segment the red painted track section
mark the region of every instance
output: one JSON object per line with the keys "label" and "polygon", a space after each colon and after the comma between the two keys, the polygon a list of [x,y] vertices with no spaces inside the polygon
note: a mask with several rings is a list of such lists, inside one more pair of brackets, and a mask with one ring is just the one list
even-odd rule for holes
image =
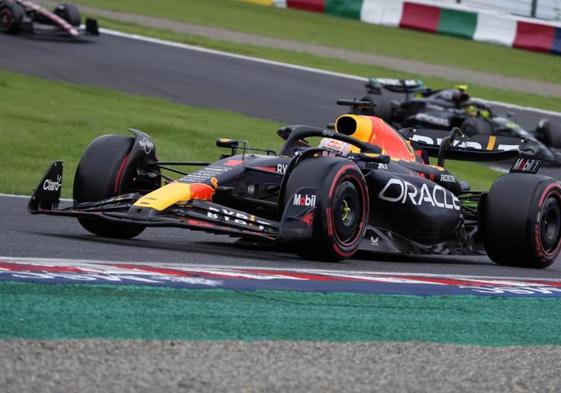
{"label": "red painted track section", "polygon": [[193,265],[156,263],[130,263],[0,257],[0,281],[57,284],[138,285],[190,289],[269,290],[282,290],[306,292],[344,292],[362,294],[437,296],[463,296],[468,295],[510,297],[561,297],[561,279],[524,279],[512,278],[421,274],[407,273],[360,272],[310,269],[285,269],[256,267]]}

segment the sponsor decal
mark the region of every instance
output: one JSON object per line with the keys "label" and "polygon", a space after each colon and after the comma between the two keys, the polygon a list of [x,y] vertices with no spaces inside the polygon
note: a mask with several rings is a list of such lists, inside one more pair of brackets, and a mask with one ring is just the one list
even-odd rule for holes
{"label": "sponsor decal", "polygon": [[[204,183],[210,180],[212,182],[211,178],[216,178],[216,182],[218,185],[218,178],[221,174],[229,171],[233,165],[226,166],[210,165],[211,166],[204,167],[181,178],[180,181],[187,183]],[[235,165],[243,164],[243,161],[231,160],[224,165],[228,165],[229,162],[235,161]]]}
{"label": "sponsor decal", "polygon": [[[479,296],[561,298],[561,279],[514,278],[404,273],[309,269],[285,269],[239,266],[220,266],[154,263],[133,263],[0,257],[0,281],[11,281],[53,284],[91,284],[155,286],[200,289],[211,289],[216,288],[242,290],[266,289],[311,292],[341,292],[383,294],[423,295],[474,295]],[[375,242],[376,238],[370,240]]]}
{"label": "sponsor decal", "polygon": [[279,174],[284,175],[286,172],[288,164],[277,164],[276,169],[276,173]]}
{"label": "sponsor decal", "polygon": [[240,225],[247,226],[253,229],[256,229],[260,231],[265,231],[265,225],[269,225],[269,223],[262,221],[258,219],[253,215],[247,214],[242,213],[238,211],[228,209],[223,207],[219,208],[213,206],[209,206],[206,214],[208,218],[216,220],[220,220],[226,222],[232,222]]}
{"label": "sponsor decal", "polygon": [[[416,134],[411,137],[412,141],[418,142],[422,144],[439,146],[441,143],[443,138],[433,138],[426,135],[422,135]],[[465,149],[467,148],[479,150],[488,150],[479,143],[474,141],[461,141],[455,140],[452,147]],[[518,149],[519,145],[503,144],[498,144],[495,150],[500,151],[507,151],[514,150]]]}
{"label": "sponsor decal", "polygon": [[542,165],[542,161],[537,159],[531,159],[517,158],[510,170],[511,173],[525,173],[536,174]]}
{"label": "sponsor decal", "polygon": [[439,126],[448,127],[450,126],[450,121],[446,118],[444,118],[436,116],[429,115],[425,113],[420,113],[415,116],[416,120]]}
{"label": "sponsor decal", "polygon": [[456,182],[456,178],[452,175],[448,174],[441,174],[440,177],[440,181],[443,182],[454,183]]}
{"label": "sponsor decal", "polygon": [[304,215],[300,220],[301,222],[305,224],[310,228],[312,228],[313,224],[314,216],[314,211],[312,210]]}
{"label": "sponsor decal", "polygon": [[410,203],[415,206],[420,206],[429,204],[435,207],[451,210],[460,210],[460,203],[458,198],[453,194],[439,185],[435,185],[430,187],[427,183],[423,183],[420,188],[409,182],[395,178],[391,178],[386,184],[383,189],[379,192],[378,197],[382,200],[394,203],[399,203],[403,204]]}
{"label": "sponsor decal", "polygon": [[378,163],[378,167],[376,167],[380,170],[388,170],[388,165],[383,163]]}
{"label": "sponsor decal", "polygon": [[304,194],[296,193],[295,195],[294,193],[292,205],[295,206],[315,207],[316,203],[316,198],[318,197],[314,194],[310,195],[308,194]]}
{"label": "sponsor decal", "polygon": [[149,139],[145,137],[139,141],[139,145],[144,149],[145,154],[148,154],[152,151],[154,146],[152,141]]}
{"label": "sponsor decal", "polygon": [[56,180],[48,179],[48,178],[44,181],[42,186],[43,190],[48,191],[59,191],[59,190],[62,186],[62,175],[57,175],[57,176]]}
{"label": "sponsor decal", "polygon": [[420,85],[420,82],[416,80],[404,80],[388,78],[376,78],[375,81],[382,85],[389,86],[400,86],[404,85],[410,87],[412,87]]}

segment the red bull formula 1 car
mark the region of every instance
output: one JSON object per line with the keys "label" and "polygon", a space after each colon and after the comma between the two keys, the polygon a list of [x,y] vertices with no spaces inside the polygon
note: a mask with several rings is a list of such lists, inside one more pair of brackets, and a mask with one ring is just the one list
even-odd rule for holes
{"label": "red bull formula 1 car", "polygon": [[81,27],[82,18],[78,9],[75,5],[67,3],[60,3],[52,12],[34,3],[24,0],[0,0],[0,32],[7,34],[17,34],[21,32],[53,36],[76,38],[86,35],[99,35],[99,31],[97,21],[93,19],[86,19],[85,24],[85,29]]}
{"label": "red bull formula 1 car", "polygon": [[[279,152],[248,147],[247,142],[219,138],[216,145],[230,150],[216,162],[158,161],[153,140],[144,132],[132,130],[133,136],[104,135],[91,142],[80,159],[73,186],[73,205],[58,207],[62,183],[62,162],[54,162],[38,185],[29,202],[28,208],[31,213],[75,217],[87,231],[103,237],[130,238],[138,235],[147,227],[175,227],[280,243],[304,258],[322,260],[341,260],[352,257],[359,249],[380,253],[466,255],[487,253],[494,262],[505,265],[544,268],[553,263],[561,248],[561,185],[552,178],[536,174],[542,162],[531,158],[535,145],[520,145],[518,138],[478,136],[466,141],[456,129],[436,144],[430,136],[410,135],[411,129],[400,133],[376,116],[357,115],[365,102],[341,102],[352,106],[351,113],[337,117],[333,130],[290,125],[277,131],[285,143]],[[444,167],[446,158],[472,160],[515,159],[511,172],[497,179],[488,192],[473,192]],[[428,165],[425,156],[426,152],[439,157],[439,166]],[[318,147],[312,147],[309,142],[314,138],[321,139]],[[194,166],[193,172],[179,169]]]}

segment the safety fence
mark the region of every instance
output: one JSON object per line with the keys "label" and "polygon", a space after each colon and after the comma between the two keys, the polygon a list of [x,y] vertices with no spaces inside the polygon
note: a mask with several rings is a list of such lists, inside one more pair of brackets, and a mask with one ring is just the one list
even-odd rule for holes
{"label": "safety fence", "polygon": [[354,19],[373,24],[412,29],[467,38],[478,41],[502,45],[522,49],[561,55],[561,23],[548,22],[484,10],[474,10],[460,4],[439,4],[427,1],[379,0],[245,0],[245,1],[284,8],[293,8],[339,16]]}
{"label": "safety fence", "polygon": [[464,5],[472,9],[492,11],[522,16],[554,21],[561,21],[561,0],[431,0],[440,3],[454,3]]}

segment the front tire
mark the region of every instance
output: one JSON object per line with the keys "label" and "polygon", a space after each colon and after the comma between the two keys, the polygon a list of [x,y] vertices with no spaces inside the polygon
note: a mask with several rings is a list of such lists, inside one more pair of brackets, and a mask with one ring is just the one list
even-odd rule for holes
{"label": "front tire", "polygon": [[539,128],[544,144],[548,147],[553,148],[561,148],[561,125],[556,122],[551,122],[548,120],[541,120]]}
{"label": "front tire", "polygon": [[[82,155],[76,172],[73,189],[73,197],[76,204],[86,202],[104,200],[128,192],[135,192],[132,182],[133,176],[132,170],[127,170],[128,156],[134,142],[134,138],[117,135],[104,135],[94,140],[86,149]],[[79,218],[78,220],[82,227],[88,231],[99,236],[115,238],[132,238],[144,231],[145,226],[108,222],[101,219]]]}
{"label": "front tire", "polygon": [[19,33],[21,24],[25,11],[22,6],[16,3],[9,2],[5,2],[0,8],[0,32],[7,34],[15,34]]}
{"label": "front tire", "polygon": [[351,258],[357,250],[363,238],[368,220],[369,208],[369,201],[366,183],[362,174],[355,164],[346,159],[338,158],[321,157],[306,159],[292,171],[286,185],[285,196],[290,199],[300,188],[317,188],[317,198],[312,227],[312,241],[296,248],[296,253],[306,259],[329,261],[340,261],[347,258]]}
{"label": "front tire", "polygon": [[67,3],[61,3],[55,8],[54,13],[63,19],[71,25],[78,28],[81,24],[81,17],[80,13],[78,9],[75,5]]}
{"label": "front tire", "polygon": [[555,260],[561,249],[561,185],[551,177],[522,174],[510,174],[501,177],[495,181],[486,197],[482,211],[482,223],[483,239],[488,256],[496,263],[502,265],[532,268],[544,268],[551,265]]}

